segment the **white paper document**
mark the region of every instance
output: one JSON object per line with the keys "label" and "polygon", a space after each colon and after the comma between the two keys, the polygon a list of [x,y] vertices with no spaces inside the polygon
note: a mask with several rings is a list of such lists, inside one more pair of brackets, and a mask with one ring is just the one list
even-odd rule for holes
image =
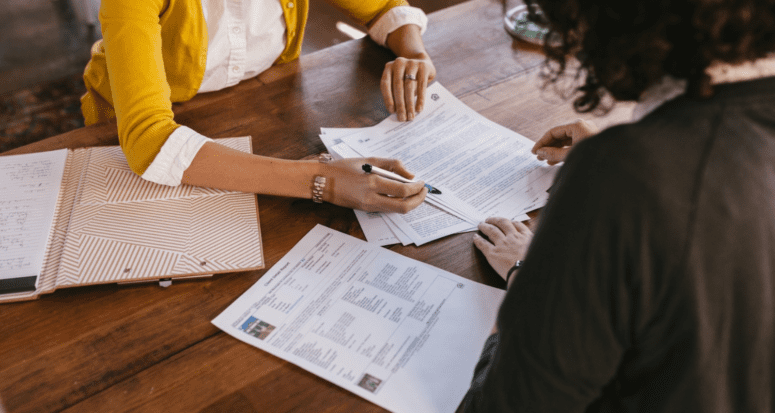
{"label": "white paper document", "polygon": [[395,412],[453,412],[465,395],[484,342],[493,326],[504,291],[480,284],[325,227],[318,225],[256,283],[213,321],[216,326],[238,339],[297,365],[378,405]]}
{"label": "white paper document", "polygon": [[[441,190],[441,195],[428,194],[424,204],[407,214],[386,213],[378,215],[383,219],[383,224],[374,218],[367,222],[363,214],[356,214],[369,241],[383,245],[400,240],[405,246],[408,242],[420,245],[456,233],[476,230],[476,225],[490,216],[503,216],[513,220],[527,221],[526,213],[543,206],[548,198],[548,191],[558,167],[538,161],[530,151],[534,142],[521,135],[486,119],[465,105],[439,84],[429,86],[425,110],[410,122],[398,122],[394,114],[376,126],[365,128],[321,128],[321,139],[332,155],[345,158],[371,156],[398,159],[419,178]],[[392,239],[388,231],[395,235]]]}
{"label": "white paper document", "polygon": [[343,137],[343,141],[361,155],[400,159],[409,170],[444,193],[443,203],[452,211],[458,211],[479,221],[491,216],[502,216],[513,220],[531,210],[544,205],[548,197],[547,189],[551,186],[557,168],[540,161],[530,152],[534,142],[521,135],[486,119],[462,103],[439,84],[435,82],[426,92],[430,98],[423,112],[411,122],[399,122],[392,117],[367,130]]}
{"label": "white paper document", "polygon": [[[381,213],[377,212],[367,212],[359,210],[354,210],[357,218],[367,240],[370,242],[380,246],[390,245],[402,242],[391,227],[385,220]],[[406,241],[405,245],[411,244],[411,240],[404,235],[403,237]]]}
{"label": "white paper document", "polygon": [[[369,213],[363,211],[355,210],[356,216],[368,241],[382,246],[394,244],[400,242],[404,245],[412,244],[421,245],[428,242],[451,234],[476,230],[476,218],[470,213],[466,220],[466,214],[444,204],[443,196],[431,195],[426,197],[427,203],[422,204],[407,214]],[[343,142],[341,138],[356,133],[362,133],[365,129],[321,128],[321,139],[334,159],[361,157],[359,153]]]}
{"label": "white paper document", "polygon": [[25,279],[38,276],[42,269],[44,256],[54,217],[67,157],[67,149],[54,151],[13,156],[0,157],[0,280]]}

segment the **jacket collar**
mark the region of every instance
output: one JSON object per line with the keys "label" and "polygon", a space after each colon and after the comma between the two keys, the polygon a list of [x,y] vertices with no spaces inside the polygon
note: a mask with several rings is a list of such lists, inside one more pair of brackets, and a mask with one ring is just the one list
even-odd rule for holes
{"label": "jacket collar", "polygon": [[[733,65],[722,63],[713,64],[707,70],[713,85],[751,80],[775,75],[775,54],[764,58],[738,65]],[[661,81],[650,87],[642,94],[633,111],[632,122],[637,122],[666,102],[684,93],[686,89],[686,80],[665,76]]]}

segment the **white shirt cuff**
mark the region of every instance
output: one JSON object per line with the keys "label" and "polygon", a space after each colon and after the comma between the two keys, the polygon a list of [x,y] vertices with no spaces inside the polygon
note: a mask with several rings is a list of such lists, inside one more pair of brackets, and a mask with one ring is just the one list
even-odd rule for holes
{"label": "white shirt cuff", "polygon": [[428,19],[424,12],[419,8],[408,6],[399,6],[391,9],[380,18],[369,30],[370,37],[378,44],[382,46],[386,45],[388,35],[400,27],[409,24],[414,24],[419,27],[422,35],[426,31]]}
{"label": "white shirt cuff", "polygon": [[198,152],[205,143],[212,140],[185,126],[181,126],[172,132],[151,164],[146,170],[141,177],[146,180],[159,184],[174,186],[180,185],[184,171],[189,167]]}

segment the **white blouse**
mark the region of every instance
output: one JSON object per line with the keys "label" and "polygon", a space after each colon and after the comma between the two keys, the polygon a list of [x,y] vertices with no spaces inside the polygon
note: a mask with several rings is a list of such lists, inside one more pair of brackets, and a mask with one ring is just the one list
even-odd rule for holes
{"label": "white blouse", "polygon": [[[217,91],[234,85],[242,81],[256,76],[270,67],[285,49],[287,32],[280,1],[274,0],[201,0],[208,33],[208,48],[205,72],[198,93]],[[141,178],[157,183],[174,186],[180,185],[184,172],[189,166],[200,149],[210,139],[185,126],[179,126],[169,137]],[[388,35],[403,25],[414,24],[420,27],[423,34],[427,26],[427,17],[420,9],[406,6],[392,8],[369,29],[369,36],[377,43],[384,46]]]}

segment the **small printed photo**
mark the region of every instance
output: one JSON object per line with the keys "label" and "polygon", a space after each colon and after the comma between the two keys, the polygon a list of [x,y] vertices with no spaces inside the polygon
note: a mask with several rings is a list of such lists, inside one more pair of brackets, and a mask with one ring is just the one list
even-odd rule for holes
{"label": "small printed photo", "polygon": [[373,393],[377,390],[382,381],[382,380],[368,374],[365,374],[357,385]]}
{"label": "small printed photo", "polygon": [[239,328],[248,334],[253,336],[261,340],[263,340],[276,328],[272,325],[271,325],[252,316],[251,316],[242,324],[243,325]]}

